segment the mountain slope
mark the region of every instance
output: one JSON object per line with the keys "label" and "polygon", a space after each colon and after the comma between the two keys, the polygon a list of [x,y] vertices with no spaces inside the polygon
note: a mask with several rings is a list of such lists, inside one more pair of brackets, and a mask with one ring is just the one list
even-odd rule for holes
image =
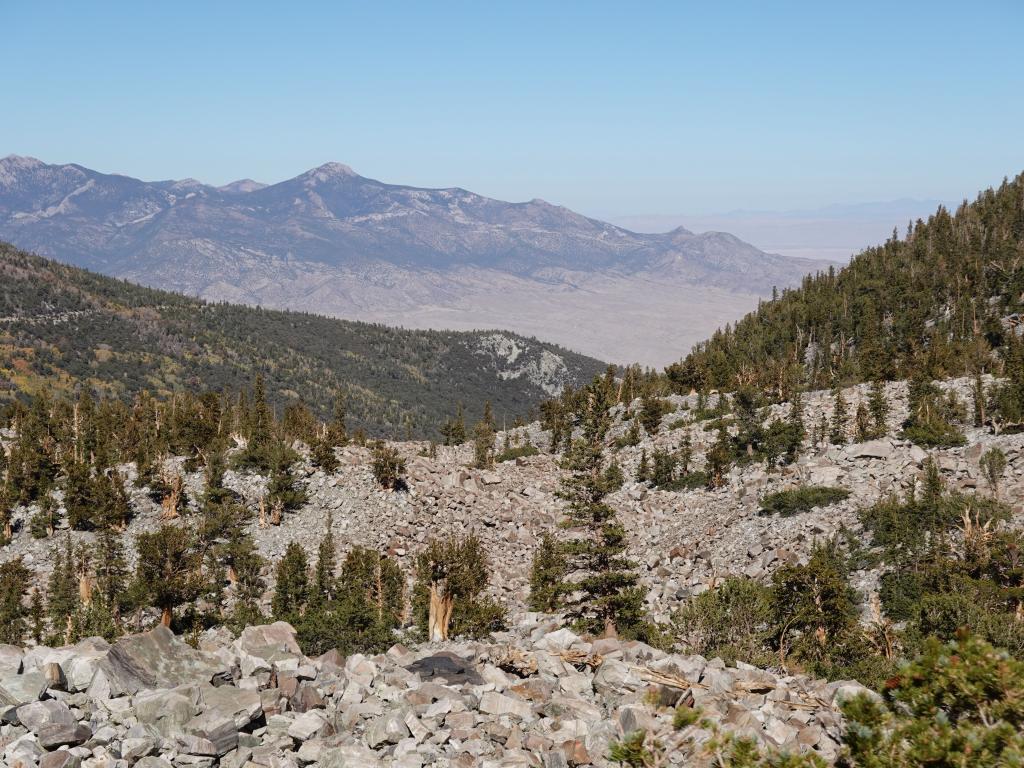
{"label": "mountain slope", "polygon": [[166,292],[148,289],[55,263],[0,243],[0,382],[8,392],[87,384],[116,395],[128,395],[144,389],[167,392],[180,388],[237,389],[249,385],[256,372],[265,375],[270,396],[279,404],[299,397],[325,412],[336,391],[345,391],[353,427],[364,427],[372,433],[436,436],[436,426],[454,411],[457,400],[465,403],[470,419],[479,414],[486,399],[493,400],[498,418],[518,416],[566,385],[586,381],[604,367],[602,363],[541,342],[498,331],[468,333],[413,331],[333,319],[310,314],[272,311],[227,304],[212,304]]}
{"label": "mountain slope", "polygon": [[[424,326],[469,328],[501,325],[621,359],[636,347],[622,339],[606,350],[601,340],[615,337],[603,295],[622,296],[625,303],[651,301],[646,284],[673,286],[640,321],[650,331],[668,321],[694,342],[712,331],[715,323],[750,307],[773,286],[790,286],[821,263],[767,254],[727,233],[694,234],[681,227],[663,234],[638,234],[539,200],[510,204],[456,188],[428,189],[388,184],[362,177],[340,163],[329,163],[269,187],[245,179],[216,189],[193,180],[150,182],[97,172],[77,165],[48,165],[32,158],[11,157],[0,160],[0,238],[46,256],[145,284],[214,299],[320,312],[342,317]],[[533,296],[543,295],[547,304],[556,303],[570,293],[571,316],[550,322],[524,317],[518,308]],[[721,313],[690,309],[708,288],[720,292]],[[669,350],[667,340],[651,351]],[[598,327],[593,339],[583,328]]]}
{"label": "mountain slope", "polygon": [[903,240],[896,237],[855,257],[848,267],[806,278],[799,289],[791,290],[699,345],[689,357],[667,370],[679,387],[733,387],[746,382],[770,389],[777,388],[801,362],[806,380],[813,386],[828,386],[835,380],[850,382],[884,378],[907,378],[922,370],[935,378],[981,371],[999,371],[1006,361],[1008,345],[1021,339],[1024,307],[1024,174],[961,205],[953,215],[941,206],[925,223],[919,219]]}

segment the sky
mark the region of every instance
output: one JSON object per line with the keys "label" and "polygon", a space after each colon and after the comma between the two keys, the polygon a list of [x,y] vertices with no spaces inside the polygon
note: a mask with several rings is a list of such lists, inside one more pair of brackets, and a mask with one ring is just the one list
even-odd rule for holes
{"label": "sky", "polygon": [[599,217],[814,208],[832,203],[918,198],[959,200],[1024,169],[1024,4],[1018,0],[903,2],[499,2],[178,2],[168,3],[0,0],[2,111],[0,115],[0,155],[21,154],[149,179],[194,177],[218,185],[244,176],[275,183],[330,160],[346,163],[363,175],[390,182],[435,187],[458,186],[508,201],[541,198]]}

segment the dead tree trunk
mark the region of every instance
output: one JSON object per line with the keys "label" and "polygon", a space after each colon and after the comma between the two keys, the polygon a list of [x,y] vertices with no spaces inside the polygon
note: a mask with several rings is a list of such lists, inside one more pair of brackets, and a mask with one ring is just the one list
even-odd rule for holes
{"label": "dead tree trunk", "polygon": [[429,641],[436,642],[448,639],[450,623],[453,609],[453,597],[447,593],[444,583],[433,582],[430,587],[430,594],[428,624]]}

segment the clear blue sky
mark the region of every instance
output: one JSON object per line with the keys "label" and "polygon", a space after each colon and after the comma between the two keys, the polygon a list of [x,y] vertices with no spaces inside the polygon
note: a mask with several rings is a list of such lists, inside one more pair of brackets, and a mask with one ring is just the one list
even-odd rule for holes
{"label": "clear blue sky", "polygon": [[0,0],[1,155],[18,153],[151,179],[192,176],[215,184],[246,176],[273,183],[329,160],[345,162],[364,175],[398,183],[466,188],[508,200],[539,197],[595,215],[696,213],[741,208],[780,209],[906,197],[957,199],[1024,169],[1024,4],[1019,0],[964,2],[710,2],[618,3],[522,2],[411,3],[112,2]]}

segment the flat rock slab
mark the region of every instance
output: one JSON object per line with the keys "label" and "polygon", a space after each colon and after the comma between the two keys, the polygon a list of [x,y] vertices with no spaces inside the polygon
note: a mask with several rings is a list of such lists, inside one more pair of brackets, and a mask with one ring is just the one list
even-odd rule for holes
{"label": "flat rock slab", "polygon": [[482,685],[486,683],[478,672],[474,664],[468,660],[450,652],[441,652],[418,660],[406,667],[408,671],[419,675],[423,681],[436,681],[443,680],[449,685]]}

